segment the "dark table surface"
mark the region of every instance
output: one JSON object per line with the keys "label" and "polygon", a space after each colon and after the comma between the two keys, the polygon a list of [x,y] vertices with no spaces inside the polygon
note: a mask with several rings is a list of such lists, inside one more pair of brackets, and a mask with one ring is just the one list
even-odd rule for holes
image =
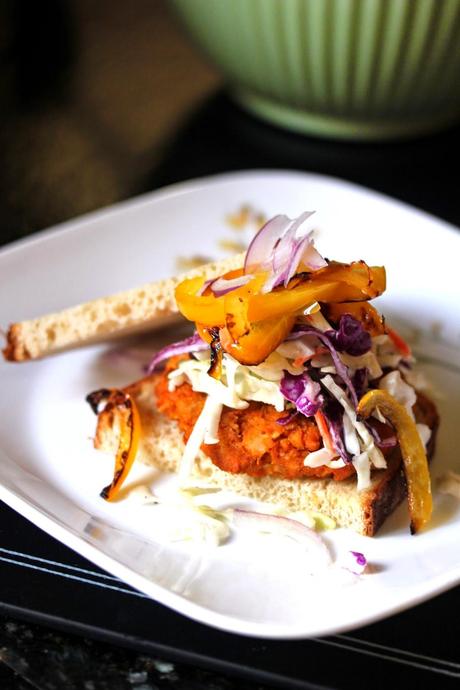
{"label": "dark table surface", "polygon": [[[9,2],[0,7],[7,30],[2,64],[2,165],[0,171],[0,243],[4,243],[92,209],[180,180],[221,172],[254,168],[281,168],[318,172],[348,179],[397,197],[460,226],[458,163],[460,126],[420,139],[394,143],[366,144],[348,143],[297,136],[258,121],[235,106],[220,86],[220,80],[183,44],[162,4],[140,2],[135,13],[120,2],[102,2],[95,11],[89,2],[42,2],[39,15],[24,3]],[[196,688],[329,687],[333,688],[396,687],[458,687],[460,671],[458,607],[460,592],[458,588],[401,615],[350,634],[293,643],[251,640],[215,631],[192,622],[139,595],[48,537],[6,507],[0,509],[0,688]],[[165,44],[158,69],[162,76],[155,93],[145,66],[152,34]],[[43,11],[49,19],[44,35],[33,31],[33,22],[43,18]],[[175,74],[176,91],[168,92],[168,68]],[[158,100],[149,101],[143,90],[152,89]],[[101,40],[104,47],[104,68],[98,58]],[[30,40],[37,51],[31,59]],[[109,109],[118,107],[116,118]]]}

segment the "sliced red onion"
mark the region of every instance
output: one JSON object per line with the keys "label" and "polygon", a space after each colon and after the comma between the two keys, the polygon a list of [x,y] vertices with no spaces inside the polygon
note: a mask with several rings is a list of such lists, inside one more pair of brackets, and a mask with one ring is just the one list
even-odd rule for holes
{"label": "sliced red onion", "polygon": [[312,232],[311,232],[299,241],[293,247],[285,270],[284,285],[286,287],[296,271],[302,258],[306,253],[312,241]]}
{"label": "sliced red onion", "polygon": [[218,297],[222,296],[236,289],[245,285],[252,280],[253,276],[254,275],[248,274],[231,279],[226,279],[222,277],[218,278],[210,282],[210,287],[215,296]]}
{"label": "sliced red onion", "polygon": [[205,281],[200,289],[197,291],[196,295],[199,296],[203,296],[206,291],[217,279],[218,278],[212,278]]}
{"label": "sliced red onion", "polygon": [[357,408],[358,400],[354,386],[350,378],[346,365],[342,362],[334,344],[332,343],[328,334],[321,331],[312,326],[301,325],[295,327],[293,332],[297,333],[299,337],[302,335],[314,335],[328,348],[331,354],[337,374],[344,382],[348,389],[355,408]]}
{"label": "sliced red onion", "polygon": [[332,561],[328,547],[319,534],[299,521],[282,516],[273,515],[240,509],[233,510],[233,520],[235,527],[239,528],[248,529],[259,532],[267,532],[273,534],[290,537],[307,548],[314,547],[321,565],[326,566],[330,565]]}
{"label": "sliced red onion", "polygon": [[142,370],[146,370],[146,361],[149,355],[145,351],[132,348],[117,347],[107,351],[103,355],[104,360],[112,365],[138,364]]}
{"label": "sliced red onion", "polygon": [[[300,262],[303,258],[312,242],[312,232],[308,230],[308,226],[302,227],[302,225],[312,216],[314,212],[305,212],[297,218],[293,220],[281,239],[274,249],[272,264],[272,268],[273,272],[266,282],[262,290],[264,293],[269,292],[275,287],[282,284],[286,286],[297,270]],[[328,264],[316,251],[316,253],[322,263],[317,258],[316,262],[321,267]]]}
{"label": "sliced red onion", "polygon": [[284,280],[284,286],[286,287],[291,279],[295,274],[301,262],[313,272],[327,266],[327,262],[319,253],[314,246],[313,241],[313,233],[311,230],[307,235],[299,240],[294,240],[295,244],[288,263]]}
{"label": "sliced red onion", "polygon": [[321,269],[328,265],[328,263],[317,250],[314,245],[313,238],[305,247],[305,250],[301,257],[301,262],[307,267],[314,271]]}
{"label": "sliced red onion", "polygon": [[305,212],[295,219],[291,219],[284,215],[276,216],[263,226],[254,238],[249,247],[246,255],[244,267],[245,273],[255,270],[264,270],[272,272],[261,291],[265,293],[284,283],[285,287],[296,272],[301,261],[312,270],[316,270],[328,264],[313,246],[312,232],[304,224],[315,212]]}
{"label": "sliced red onion", "polygon": [[252,240],[247,250],[244,265],[244,272],[248,273],[254,270],[268,270],[272,268],[273,253],[277,243],[287,230],[292,222],[286,215],[277,215],[268,221],[258,232]]}
{"label": "sliced red onion", "polygon": [[280,390],[284,397],[295,405],[297,410],[308,417],[313,416],[321,407],[323,403],[323,398],[321,394],[321,386],[316,382],[311,379],[306,371],[299,375],[294,375],[284,370],[280,385]]}
{"label": "sliced red onion", "polygon": [[290,273],[289,280],[294,274],[295,270],[300,262],[301,259],[306,249],[312,241],[312,230],[307,235],[301,238],[296,242],[294,238],[290,238],[291,240],[290,251],[286,268],[288,276]]}
{"label": "sliced red onion", "polygon": [[[302,224],[315,212],[304,212],[295,219],[290,220],[290,224],[275,247],[272,260],[272,265],[274,272],[279,273],[282,271],[287,272],[293,252],[296,253],[297,246],[301,245],[306,237],[311,236],[311,231],[306,236],[307,228],[301,229]],[[297,265],[301,257],[299,255]],[[298,238],[295,237],[298,232]]]}
{"label": "sliced red onion", "polygon": [[163,348],[153,357],[148,366],[147,371],[150,375],[161,362],[173,356],[184,354],[192,352],[204,351],[208,349],[209,345],[201,339],[198,333],[194,333],[193,335],[181,341],[169,345]]}

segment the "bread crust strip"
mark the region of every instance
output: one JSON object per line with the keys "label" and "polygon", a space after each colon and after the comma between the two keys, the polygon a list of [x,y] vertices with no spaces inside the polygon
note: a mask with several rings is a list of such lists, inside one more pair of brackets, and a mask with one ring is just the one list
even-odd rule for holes
{"label": "bread crust strip", "polygon": [[207,280],[218,276],[243,265],[244,254],[238,254],[221,261],[208,263],[179,276],[143,285],[143,286],[85,303],[54,313],[33,319],[11,324],[6,335],[6,345],[2,352],[7,361],[18,362],[41,358],[63,351],[112,339],[123,336],[137,334],[161,328],[181,320],[174,295],[177,284],[183,280],[202,275]]}

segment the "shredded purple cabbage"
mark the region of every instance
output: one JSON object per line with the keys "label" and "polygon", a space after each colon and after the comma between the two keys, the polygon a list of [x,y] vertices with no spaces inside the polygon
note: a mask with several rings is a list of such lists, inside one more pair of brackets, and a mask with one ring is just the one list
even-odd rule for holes
{"label": "shredded purple cabbage", "polygon": [[358,566],[364,566],[367,564],[367,560],[365,556],[361,552],[351,551],[350,552],[355,559]]}
{"label": "shredded purple cabbage", "polygon": [[169,345],[163,348],[153,357],[148,366],[147,372],[151,374],[161,362],[173,356],[187,353],[207,350],[210,346],[202,340],[198,333],[194,333],[193,335],[181,341]]}
{"label": "shredded purple cabbage", "polygon": [[331,340],[328,334],[332,331],[323,332],[312,326],[308,326],[301,324],[294,327],[291,335],[295,333],[297,338],[303,335],[312,335],[318,338],[329,350],[331,354],[337,374],[342,379],[349,391],[353,403],[356,409],[358,403],[358,399],[355,388],[348,373],[348,369],[340,358],[335,345]]}
{"label": "shredded purple cabbage", "polygon": [[343,419],[343,408],[337,400],[331,396],[327,395],[322,411],[326,419],[333,443],[342,460],[346,463],[350,463],[352,459],[345,446],[344,440]]}
{"label": "shredded purple cabbage", "polygon": [[328,424],[334,446],[343,461],[348,464],[352,461],[352,457],[348,452],[346,448],[342,437],[342,433],[343,425],[339,425],[339,423],[332,422]]}
{"label": "shredded purple cabbage", "polygon": [[386,438],[382,438],[379,433],[377,429],[367,421],[364,421],[365,425],[372,435],[374,439],[376,445],[380,448],[394,448],[397,444],[397,438],[395,434]]}
{"label": "shredded purple cabbage", "polygon": [[351,562],[347,569],[353,573],[357,575],[361,575],[364,571],[367,565],[367,560],[363,553],[351,550],[349,553],[351,557],[350,560]]}
{"label": "shredded purple cabbage", "polygon": [[284,416],[276,420],[278,424],[284,426],[286,425],[294,419],[299,413],[300,412],[296,409],[290,411]]}
{"label": "shredded purple cabbage", "polygon": [[364,329],[362,323],[349,314],[343,314],[340,319],[338,329],[327,331],[326,334],[339,352],[345,352],[350,355],[355,356],[359,356],[368,352],[371,348],[372,343],[370,334]]}
{"label": "shredded purple cabbage", "polygon": [[356,393],[358,400],[361,398],[368,389],[368,371],[365,367],[356,370],[352,380]]}
{"label": "shredded purple cabbage", "polygon": [[299,375],[294,375],[284,371],[280,385],[280,389],[284,397],[295,405],[297,410],[308,417],[313,416],[321,407],[323,403],[323,398],[320,385],[316,382],[305,372]]}

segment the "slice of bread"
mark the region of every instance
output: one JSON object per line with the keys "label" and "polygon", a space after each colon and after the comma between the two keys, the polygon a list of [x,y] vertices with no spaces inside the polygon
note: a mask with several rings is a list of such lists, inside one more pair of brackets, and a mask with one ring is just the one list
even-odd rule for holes
{"label": "slice of bread", "polygon": [[[374,471],[370,489],[357,492],[355,478],[342,481],[327,479],[310,479],[290,480],[269,476],[256,478],[243,474],[232,474],[221,471],[201,450],[195,465],[193,478],[200,486],[215,487],[227,489],[254,499],[280,505],[290,511],[304,510],[322,513],[334,519],[339,526],[348,527],[366,536],[373,536],[406,495],[406,486],[399,449],[395,449],[387,458],[388,469]],[[156,409],[154,403],[155,376],[150,376],[123,389],[137,402],[143,431],[138,452],[138,459],[168,472],[176,472],[179,466],[184,448],[182,435],[176,422],[167,418]],[[109,415],[99,414],[94,444],[96,448],[114,453],[117,446],[117,423],[116,410]],[[428,451],[429,458],[433,455],[438,419],[435,405],[425,396],[419,393],[417,409],[418,421],[427,423],[432,430]]]}
{"label": "slice of bread", "polygon": [[34,319],[17,323],[11,324],[6,335],[7,342],[3,352],[5,359],[16,362],[44,357],[65,350],[99,342],[122,336],[132,335],[164,327],[182,318],[179,313],[174,294],[175,288],[182,280],[202,275],[207,280],[221,275],[243,265],[244,254],[238,254],[224,260],[208,263],[179,276],[152,283],[107,297],[102,298]]}

